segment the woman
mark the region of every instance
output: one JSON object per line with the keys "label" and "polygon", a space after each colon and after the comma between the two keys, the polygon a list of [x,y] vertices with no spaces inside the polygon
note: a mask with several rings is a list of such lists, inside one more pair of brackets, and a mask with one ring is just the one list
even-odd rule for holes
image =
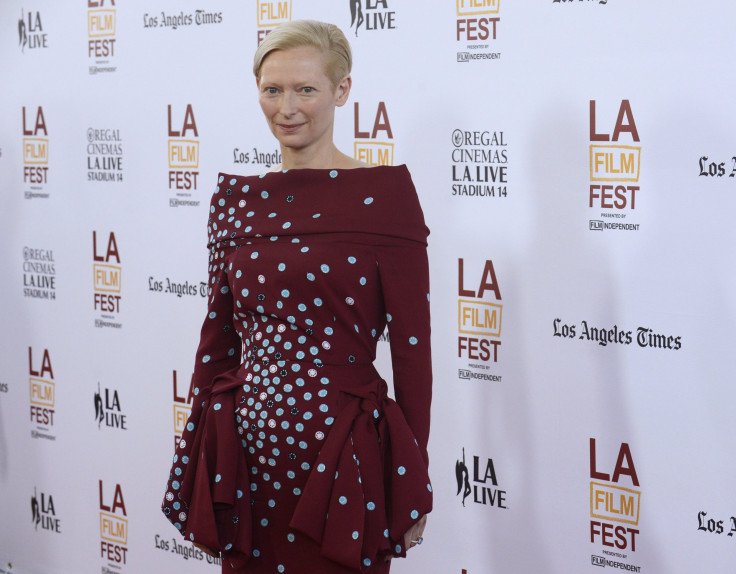
{"label": "woman", "polygon": [[[420,541],[432,499],[427,470],[431,375],[428,276],[426,248],[427,229],[407,167],[370,167],[340,152],[333,143],[334,111],[349,99],[351,54],[346,38],[335,26],[312,21],[296,21],[279,26],[260,44],[253,61],[260,103],[269,126],[280,145],[283,160],[277,171],[250,177],[221,174],[211,204],[208,232],[210,252],[208,313],[202,329],[194,373],[192,413],[177,449],[162,510],[187,539],[209,554],[223,553],[223,572],[307,574],[387,573],[392,556],[401,556]],[[396,401],[387,397],[387,386],[373,367],[377,341],[388,324]]]}

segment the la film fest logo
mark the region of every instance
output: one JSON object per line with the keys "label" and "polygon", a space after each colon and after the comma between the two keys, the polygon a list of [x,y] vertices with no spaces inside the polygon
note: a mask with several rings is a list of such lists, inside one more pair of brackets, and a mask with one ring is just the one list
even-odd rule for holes
{"label": "la film fest logo", "polygon": [[[604,210],[599,214],[604,220],[589,220],[589,230],[598,230],[639,231],[639,224],[622,221],[635,212],[641,165],[641,152],[640,139],[630,102],[626,100],[621,100],[614,122],[610,108],[606,107],[603,113],[597,115],[597,100],[589,100],[590,132],[589,159],[590,179],[588,208]],[[606,118],[602,125],[613,126],[612,132],[598,127],[598,115]]]}
{"label": "la film fest logo", "polygon": [[31,500],[32,523],[36,531],[46,531],[61,534],[61,520],[57,515],[53,496],[49,493],[39,492],[35,486]]}
{"label": "la film fest logo", "polygon": [[481,264],[466,263],[463,258],[458,258],[458,358],[468,360],[467,367],[459,369],[459,378],[464,379],[475,379],[493,381],[501,381],[501,376],[477,372],[490,369],[490,364],[498,363],[501,341],[502,313],[503,309],[501,291],[492,260],[487,260]]}
{"label": "la film fest logo", "polygon": [[25,53],[26,47],[30,50],[48,48],[48,42],[47,33],[44,31],[40,12],[36,11],[29,11],[25,13],[21,8],[21,16],[18,22],[19,45],[21,52]]}
{"label": "la film fest logo", "polygon": [[508,145],[503,131],[476,130],[472,131],[456,129],[452,133],[452,144],[454,148],[451,153],[452,165],[452,195],[460,197],[507,197],[508,171]]}
{"label": "la film fest logo", "polygon": [[194,396],[193,391],[191,377],[188,385],[179,382],[177,371],[173,369],[173,426],[176,447],[185,429],[186,424],[190,415]]}
{"label": "la film fest logo", "polygon": [[396,28],[396,19],[395,12],[389,8],[387,0],[353,0],[349,0],[351,20],[350,27],[355,29],[356,37],[362,26],[365,31],[388,30],[392,30]]}
{"label": "la film fest logo", "polygon": [[123,144],[119,129],[109,128],[98,129],[90,127],[87,131],[87,180],[94,182],[123,182]]}
{"label": "la film fest logo", "polygon": [[120,484],[115,483],[114,486],[106,485],[99,479],[99,498],[100,548],[100,557],[112,568],[117,572],[127,561],[129,527],[123,492]]}
{"label": "la film fest logo", "polygon": [[[354,103],[354,158],[373,166],[394,164],[394,147],[393,136],[387,109],[386,103],[380,100],[373,115],[371,107],[366,113],[364,105],[364,113],[366,117],[361,118],[360,105],[359,101]],[[361,126],[369,127],[361,130]]]}
{"label": "la film fest logo", "polygon": [[56,271],[53,250],[47,249],[32,248],[27,246],[23,248],[23,296],[37,299],[56,300]]}
{"label": "la film fest logo", "polygon": [[93,262],[94,310],[100,313],[100,318],[95,319],[95,326],[121,328],[122,324],[113,320],[120,311],[122,295],[122,271],[121,258],[116,238],[114,232],[102,233],[93,230],[92,234],[93,244]]}
{"label": "la film fest logo", "polygon": [[167,14],[164,10],[155,15],[145,13],[143,17],[144,29],[151,29],[155,28],[176,30],[182,28],[187,28],[193,26],[202,26],[212,24],[220,24],[223,20],[222,12],[212,12],[199,9],[190,12],[181,11],[177,14]]}
{"label": "la film fest logo", "polygon": [[51,434],[55,423],[55,407],[56,389],[50,353],[48,349],[43,349],[40,358],[37,350],[35,362],[33,349],[30,345],[28,349],[29,370],[30,420],[33,426],[31,433],[32,438],[44,438],[50,440],[56,440],[56,436]]}
{"label": "la film fest logo", "polygon": [[277,26],[292,20],[292,0],[284,0],[280,1],[268,0],[256,0],[257,18],[257,45],[259,45],[268,33]]}
{"label": "la film fest logo", "polygon": [[122,412],[120,399],[118,389],[101,388],[99,381],[97,385],[97,390],[94,394],[95,416],[95,421],[99,429],[106,428],[127,430],[127,416]]}
{"label": "la film fest logo", "polygon": [[553,331],[553,336],[566,340],[582,340],[596,343],[600,346],[605,347],[609,345],[630,345],[635,342],[638,347],[646,349],[666,349],[676,351],[682,349],[682,336],[657,332],[650,327],[640,326],[634,330],[622,328],[618,325],[594,325],[584,319],[580,324],[563,322],[559,317],[552,321]]}
{"label": "la film fest logo", "polygon": [[[613,456],[614,451],[606,448],[600,457],[595,438],[589,438],[590,460],[590,543],[601,545],[601,552],[607,556],[592,556],[593,565],[605,566],[610,561],[630,559],[629,553],[634,553],[638,544],[640,508],[641,490],[630,446],[626,443],[620,443],[617,455]],[[635,571],[636,565],[629,565],[625,569]]]}
{"label": "la film fest logo", "polygon": [[48,198],[49,194],[43,192],[43,186],[48,183],[49,161],[49,135],[42,106],[34,108],[28,108],[22,106],[22,130],[23,138],[22,143],[24,171],[24,183],[29,185],[31,191],[25,191],[25,198]]}
{"label": "la film fest logo", "polygon": [[[197,200],[187,199],[192,197],[192,191],[196,191],[198,182],[200,153],[200,144],[198,130],[192,105],[187,104],[183,114],[172,109],[172,105],[168,104],[168,182],[169,190],[173,190],[176,197],[170,197],[169,203],[171,207],[184,206],[197,206],[201,203]],[[181,117],[181,124],[178,122]]]}
{"label": "la film fest logo", "polygon": [[469,497],[471,503],[503,509],[507,509],[506,502],[507,491],[498,488],[498,481],[493,460],[489,458],[484,458],[474,455],[472,462],[472,475],[466,463],[465,448],[462,452],[462,459],[456,461],[455,469],[457,485],[457,491],[456,496],[460,496],[464,508]]}
{"label": "la film fest logo", "polygon": [[89,68],[89,74],[115,72],[117,68],[111,65],[112,59],[115,55],[117,10],[115,6],[115,0],[87,0],[88,58],[94,63]]}
{"label": "la film fest logo", "polygon": [[456,41],[464,44],[465,50],[457,51],[457,62],[466,63],[472,61],[498,60],[501,56],[501,52],[488,50],[497,39],[498,27],[500,20],[500,0],[455,0],[456,10]]}

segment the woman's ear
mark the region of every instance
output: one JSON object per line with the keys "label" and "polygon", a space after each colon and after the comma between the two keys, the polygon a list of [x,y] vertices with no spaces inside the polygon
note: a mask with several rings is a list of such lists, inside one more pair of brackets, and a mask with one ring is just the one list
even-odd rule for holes
{"label": "woman's ear", "polygon": [[348,75],[339,82],[337,86],[336,92],[336,96],[335,105],[339,107],[343,105],[347,102],[352,84],[351,76]]}

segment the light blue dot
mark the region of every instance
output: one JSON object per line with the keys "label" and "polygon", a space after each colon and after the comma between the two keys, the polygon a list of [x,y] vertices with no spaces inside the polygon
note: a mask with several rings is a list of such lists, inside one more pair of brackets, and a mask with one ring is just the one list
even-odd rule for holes
{"label": "light blue dot", "polygon": [[226,545],[225,548],[226,551],[230,550],[232,547],[233,546],[232,543],[230,543]]}
{"label": "light blue dot", "polygon": [[398,543],[395,548],[396,553],[401,553],[401,547]]}
{"label": "light blue dot", "polygon": [[372,502],[368,502],[366,506],[369,511],[371,511],[375,509],[375,503],[371,501]]}
{"label": "light blue dot", "polygon": [[247,297],[249,294],[249,290],[247,288],[243,288],[245,289],[242,289],[241,294],[243,297]]}
{"label": "light blue dot", "polygon": [[218,203],[220,206],[224,206],[225,205],[225,201],[224,199],[220,199],[218,202]]}
{"label": "light blue dot", "polygon": [[328,273],[330,270],[329,266],[326,264],[322,264],[320,267],[320,268],[323,273]]}
{"label": "light blue dot", "polygon": [[301,495],[301,489],[297,487],[293,489],[293,493],[298,496]]}
{"label": "light blue dot", "polygon": [[188,464],[189,460],[189,458],[188,456],[184,456],[182,457],[182,461],[184,464]]}
{"label": "light blue dot", "polygon": [[325,466],[323,463],[320,463],[317,467],[318,472],[324,472],[326,467]]}
{"label": "light blue dot", "polygon": [[371,560],[369,558],[365,558],[363,561],[363,564],[367,567],[371,565]]}
{"label": "light blue dot", "polygon": [[356,263],[357,259],[355,257],[351,256],[349,256],[347,260],[348,260],[348,262],[352,264]]}
{"label": "light blue dot", "polygon": [[261,521],[261,525],[265,527],[266,526],[268,525],[268,519],[264,518]]}
{"label": "light blue dot", "polygon": [[215,411],[219,411],[221,409],[221,405],[222,404],[219,403],[215,404],[214,407],[213,407]]}
{"label": "light blue dot", "polygon": [[249,190],[249,185],[244,185],[242,189],[242,193],[243,192],[247,193]]}
{"label": "light blue dot", "polygon": [[321,217],[321,214],[319,213],[317,213],[313,215],[313,218],[317,219],[317,218]]}
{"label": "light blue dot", "polygon": [[332,170],[329,172],[329,176],[334,179],[335,178],[336,178],[338,174],[337,170]]}
{"label": "light blue dot", "polygon": [[265,199],[269,197],[269,193],[265,190],[261,192],[261,197]]}
{"label": "light blue dot", "polygon": [[211,358],[209,355],[204,355],[202,358],[202,362],[205,363],[209,362]]}
{"label": "light blue dot", "polygon": [[190,432],[194,430],[194,424],[190,422],[187,425],[187,430],[190,431]]}
{"label": "light blue dot", "polygon": [[254,251],[251,255],[251,259],[257,259],[259,255],[260,254],[256,251]]}
{"label": "light blue dot", "polygon": [[277,567],[278,572],[280,573],[284,573],[285,571],[285,567],[283,565],[279,564]]}
{"label": "light blue dot", "polygon": [[340,496],[339,498],[339,502],[342,506],[343,505],[347,504],[347,498],[344,496]]}
{"label": "light blue dot", "polygon": [[427,488],[429,492],[432,492],[432,488],[431,484],[427,484]]}
{"label": "light blue dot", "polygon": [[303,253],[305,253],[309,251],[309,247],[304,246],[299,250]]}
{"label": "light blue dot", "polygon": [[242,498],[244,493],[243,492],[242,490],[237,490],[237,498]]}
{"label": "light blue dot", "polygon": [[272,508],[275,507],[276,503],[275,500],[271,499],[268,502],[268,506]]}
{"label": "light blue dot", "polygon": [[320,404],[319,410],[324,413],[328,411],[328,407],[326,404],[322,404],[321,406]]}
{"label": "light blue dot", "polygon": [[379,418],[379,411],[376,409],[375,408],[373,414],[374,418]]}
{"label": "light blue dot", "polygon": [[364,200],[364,204],[369,205],[373,203],[373,198],[371,197],[369,197]]}
{"label": "light blue dot", "polygon": [[359,281],[360,284],[362,285],[366,285],[367,281],[368,280],[364,277],[361,277]]}
{"label": "light blue dot", "polygon": [[215,477],[215,482],[220,482],[222,478],[220,474],[217,474]]}
{"label": "light blue dot", "polygon": [[385,529],[383,535],[385,535],[383,536],[387,538],[389,537],[389,533],[388,529]]}
{"label": "light blue dot", "polygon": [[260,551],[259,549],[255,549],[252,551],[252,555],[255,557],[259,557],[260,555]]}
{"label": "light blue dot", "polygon": [[315,298],[314,300],[314,304],[317,306],[322,306],[323,302],[321,298]]}
{"label": "light blue dot", "polygon": [[295,537],[293,533],[288,533],[287,536],[287,540],[290,542],[294,542],[295,538]]}
{"label": "light blue dot", "polygon": [[269,218],[273,218],[277,216],[278,215],[274,212],[273,212],[268,215]]}
{"label": "light blue dot", "polygon": [[333,330],[331,327],[326,327],[324,330],[324,332],[328,335],[332,335],[334,331]]}
{"label": "light blue dot", "polygon": [[409,343],[412,345],[416,345],[418,342],[417,338],[413,336],[409,338]]}
{"label": "light blue dot", "polygon": [[406,471],[405,467],[403,466],[399,466],[397,470],[398,474],[401,476],[405,475]]}
{"label": "light blue dot", "polygon": [[353,531],[352,536],[353,540],[357,540],[359,536],[359,532],[357,531]]}
{"label": "light blue dot", "polygon": [[174,490],[178,490],[180,487],[180,483],[177,481],[173,481],[172,483],[172,487]]}
{"label": "light blue dot", "polygon": [[412,510],[410,515],[412,519],[417,519],[418,517],[418,511],[416,510]]}
{"label": "light blue dot", "polygon": [[310,272],[309,274],[308,272],[306,276],[309,281],[313,281],[315,280],[315,276],[314,274]]}
{"label": "light blue dot", "polygon": [[181,476],[182,472],[181,468],[177,467],[176,467],[174,472],[177,476]]}
{"label": "light blue dot", "polygon": [[[221,175],[218,179],[218,183],[222,183],[224,180],[224,176]],[[219,187],[218,188],[219,190]]]}
{"label": "light blue dot", "polygon": [[287,266],[283,263],[280,263],[278,266],[278,270],[280,271],[284,271],[286,267]]}
{"label": "light blue dot", "polygon": [[392,315],[388,313],[387,312],[386,317],[387,322],[391,322],[392,320]]}

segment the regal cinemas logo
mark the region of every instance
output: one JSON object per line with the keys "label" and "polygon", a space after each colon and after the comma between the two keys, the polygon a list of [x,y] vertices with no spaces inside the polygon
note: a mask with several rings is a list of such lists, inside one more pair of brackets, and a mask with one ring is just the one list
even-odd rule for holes
{"label": "regal cinemas logo", "polygon": [[23,292],[24,296],[38,299],[56,300],[56,271],[53,250],[49,249],[40,249],[25,247],[23,249]]}
{"label": "regal cinemas logo", "polygon": [[19,46],[24,54],[26,48],[31,49],[48,48],[47,37],[47,33],[44,32],[40,12],[36,11],[28,11],[26,14],[21,8],[21,16],[18,22]]}
{"label": "regal cinemas logo", "polygon": [[472,131],[455,129],[452,134],[452,141],[454,148],[451,155],[452,159],[452,196],[491,197],[507,197],[508,169],[508,148],[503,131],[476,130]]}
{"label": "regal cinemas logo", "polygon": [[182,393],[178,381],[177,371],[173,369],[173,423],[175,442],[176,447],[183,433],[190,414],[194,395],[191,380],[187,392]]}
{"label": "regal cinemas logo", "polygon": [[[465,260],[461,258],[458,261],[458,357],[485,363],[498,363],[498,348],[501,344],[502,300],[499,284],[492,260],[486,260],[482,267],[468,265],[467,272]],[[477,285],[477,289],[467,287]],[[480,365],[483,369],[488,367]]]}
{"label": "regal cinemas logo", "polygon": [[120,254],[114,232],[108,232],[106,239],[104,234],[100,234],[99,239],[97,231],[92,231],[93,243],[93,262],[94,306],[95,311],[99,312],[101,318],[95,320],[95,327],[110,327],[121,328],[122,324],[110,321],[108,319],[115,319],[116,314],[120,312],[120,306],[122,295],[122,270]]}
{"label": "regal cinemas logo", "polygon": [[356,37],[362,25],[366,31],[383,30],[391,30],[396,28],[395,17],[395,11],[389,9],[387,0],[366,0],[364,5],[363,0],[349,0],[351,19],[350,28],[355,27],[355,33]]}
{"label": "regal cinemas logo", "polygon": [[466,51],[457,51],[457,62],[464,63],[479,60],[496,60],[500,58],[500,52],[489,51],[491,44],[485,43],[497,40],[498,24],[500,20],[500,0],[455,0],[456,8],[456,41],[465,43]]}
{"label": "regal cinemas logo", "polygon": [[472,467],[472,486],[470,472],[466,464],[465,450],[463,447],[462,460],[457,460],[455,469],[457,485],[457,496],[462,495],[462,505],[466,507],[466,501],[472,494],[472,503],[494,507],[501,509],[507,509],[506,502],[506,491],[498,488],[498,482],[492,458],[482,458],[478,456],[473,456]]}
{"label": "regal cinemas logo", "polygon": [[257,45],[259,45],[265,37],[272,29],[281,24],[291,20],[292,10],[292,0],[279,1],[265,0],[257,0],[256,4],[257,10]]}
{"label": "regal cinemas logo", "polygon": [[[22,130],[23,138],[22,142],[24,171],[24,184],[30,184],[31,191],[26,191],[24,196],[28,199],[36,197],[41,198],[49,198],[49,193],[43,193],[43,185],[48,183],[49,159],[49,140],[45,117],[42,107],[38,106],[35,110],[22,107]],[[36,118],[29,121],[29,113],[31,118]]]}
{"label": "regal cinemas logo", "polygon": [[[115,484],[113,488],[105,487],[103,481],[99,479],[99,492],[100,549],[100,556],[112,568],[119,570],[120,566],[126,564],[127,558],[129,529],[126,509],[121,484]],[[112,501],[109,505],[104,501],[109,500],[112,495]]]}
{"label": "regal cinemas logo", "polygon": [[88,34],[88,57],[93,63],[89,68],[89,74],[93,75],[98,73],[115,72],[117,67],[110,65],[112,59],[115,55],[116,31],[116,21],[117,11],[115,7],[115,0],[108,0],[107,6],[105,0],[88,0],[87,24]]}
{"label": "regal cinemas logo", "polygon": [[[589,438],[590,456],[590,543],[599,543],[604,547],[626,551],[635,552],[639,531],[636,527],[639,523],[641,490],[630,447],[627,443],[621,443],[615,461],[610,451],[599,458],[595,438]],[[612,472],[599,471],[598,460],[606,460],[606,466],[600,467],[607,471],[612,468]]]}
{"label": "regal cinemas logo", "polygon": [[122,412],[119,394],[117,389],[101,388],[98,381],[97,391],[94,395],[95,413],[95,418],[98,428],[106,427],[116,429],[127,430],[127,416]]}
{"label": "regal cinemas logo", "polygon": [[[366,130],[361,129],[361,125],[371,125],[370,122],[366,124],[361,122],[360,106],[359,102],[354,102],[354,158],[373,166],[384,165],[393,165],[394,159],[394,142],[388,141],[393,139],[391,127],[385,102],[381,101],[378,104],[375,115],[367,114],[373,119],[372,126]],[[367,121],[363,117],[363,122]]]}
{"label": "regal cinemas logo", "polygon": [[176,114],[172,111],[172,105],[168,104],[168,163],[169,167],[168,178],[169,189],[174,191],[176,198],[170,198],[170,207],[185,206],[198,206],[200,201],[185,199],[192,196],[192,191],[196,191],[199,172],[200,146],[198,131],[193,109],[191,104],[186,105],[180,129]]}
{"label": "regal cinemas logo", "polygon": [[60,534],[61,532],[61,519],[57,516],[53,496],[43,492],[39,492],[34,486],[34,491],[31,500],[32,522],[36,531],[43,530]]}
{"label": "regal cinemas logo", "polygon": [[615,121],[609,121],[614,117],[607,108],[602,114],[608,120],[604,125],[613,125],[613,132],[597,127],[597,100],[590,100],[590,132],[589,159],[590,176],[589,197],[589,208],[602,210],[600,214],[603,220],[589,220],[589,230],[607,230],[638,231],[639,224],[622,221],[635,212],[641,163],[641,150],[640,139],[629,100],[621,100]]}
{"label": "regal cinemas logo", "polygon": [[123,182],[123,148],[120,130],[111,128],[99,129],[90,127],[87,131],[87,180],[97,182]]}
{"label": "regal cinemas logo", "polygon": [[55,405],[55,384],[53,370],[48,349],[44,349],[38,363],[34,362],[33,348],[28,346],[29,370],[30,414],[31,423],[35,426],[31,433],[33,438],[45,438],[51,440],[57,439],[54,435],[49,434],[54,425]]}

